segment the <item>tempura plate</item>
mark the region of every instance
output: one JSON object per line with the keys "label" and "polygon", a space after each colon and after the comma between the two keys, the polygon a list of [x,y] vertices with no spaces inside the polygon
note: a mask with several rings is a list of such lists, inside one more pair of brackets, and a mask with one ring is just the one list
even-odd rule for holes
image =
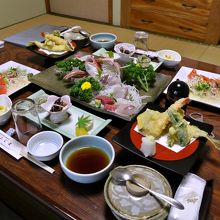
{"label": "tempura plate", "polygon": [[[132,133],[134,132],[139,135],[141,135],[133,130],[136,125],[136,118],[135,118],[125,126],[118,134],[113,137],[113,141],[120,145],[120,146],[133,153],[143,158],[147,161],[179,174],[184,175],[189,172],[196,160],[198,156],[201,151],[201,149],[206,142],[204,138],[198,139],[198,146],[192,146],[187,149],[183,150],[178,153],[169,150],[161,145],[159,151],[159,156],[158,154],[159,159],[152,157],[145,157],[143,153],[138,149],[140,144],[140,137],[134,137]],[[209,133],[213,130],[213,126],[205,123],[199,122],[189,118],[187,119],[190,123]],[[145,107],[150,109],[160,111],[165,111],[153,103],[150,103]],[[171,160],[172,155],[176,157]]]}

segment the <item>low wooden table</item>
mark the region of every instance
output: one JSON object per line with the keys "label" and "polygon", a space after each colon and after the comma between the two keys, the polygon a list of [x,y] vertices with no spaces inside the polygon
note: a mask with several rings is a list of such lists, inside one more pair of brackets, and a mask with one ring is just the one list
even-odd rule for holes
{"label": "low wooden table", "polygon": [[[94,219],[98,220],[105,219],[115,219],[104,200],[103,188],[106,179],[94,184],[85,185],[74,182],[67,178],[61,169],[58,158],[47,164],[55,169],[55,174],[50,174],[25,159],[17,161],[1,149],[0,154],[0,199],[6,204],[16,211],[20,215],[28,219]],[[209,209],[207,218],[212,218],[219,219],[220,213],[219,205],[220,203],[220,176],[219,172],[220,162],[219,158],[220,154],[208,141],[205,147],[207,152],[199,158],[192,169],[192,172],[207,180],[213,179],[213,187],[212,198]],[[10,60],[20,63],[39,70],[42,70],[54,64],[45,58],[23,48],[7,43],[4,48],[0,49],[0,65]],[[138,164],[153,165],[148,163],[143,159],[123,149],[111,141],[113,137],[126,125],[126,121],[113,120],[99,135],[112,142],[116,152],[116,158],[113,166],[133,164]],[[201,112],[204,116],[205,122],[213,125],[216,138],[220,139],[219,109],[193,102],[187,108],[187,114],[194,112]],[[217,73],[220,73],[220,67],[213,65],[185,58],[184,57],[180,65]],[[26,97],[39,90],[39,87],[32,84],[14,94],[11,97],[13,101]],[[180,181],[181,177],[175,176],[172,173],[164,171],[164,175],[168,178]],[[5,131],[9,128],[14,126],[12,117],[8,124],[0,128]],[[178,69],[172,71],[161,69],[162,73],[174,76]],[[159,104],[161,96],[155,101]]]}

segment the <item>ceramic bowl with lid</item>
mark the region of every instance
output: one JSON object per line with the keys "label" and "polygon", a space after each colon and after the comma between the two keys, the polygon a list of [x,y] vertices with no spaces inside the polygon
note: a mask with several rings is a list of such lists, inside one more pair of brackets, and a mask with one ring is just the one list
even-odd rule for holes
{"label": "ceramic bowl with lid", "polygon": [[[106,182],[104,188],[104,192],[105,200],[114,215],[118,219],[138,220],[140,219],[161,220],[166,218],[168,214],[170,208],[169,204],[149,194],[137,189],[129,184],[119,185],[114,183],[110,174]],[[157,192],[172,197],[172,191],[169,183],[163,175],[157,171],[149,167],[140,165],[130,165],[125,167],[130,170],[140,181],[142,178],[142,184],[145,183],[153,190]]]}

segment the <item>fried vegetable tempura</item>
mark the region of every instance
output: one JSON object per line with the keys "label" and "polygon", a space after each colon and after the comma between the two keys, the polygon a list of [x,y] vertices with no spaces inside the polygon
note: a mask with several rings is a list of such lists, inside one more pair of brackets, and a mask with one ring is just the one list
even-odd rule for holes
{"label": "fried vegetable tempura", "polygon": [[151,110],[147,110],[138,116],[137,119],[138,129],[144,134],[153,136],[156,139],[165,133],[168,133],[168,142],[169,146],[173,146],[174,144],[178,144],[181,146],[185,146],[189,144],[192,138],[205,137],[214,145],[217,150],[220,150],[220,141],[215,139],[206,132],[202,130],[195,126],[189,125],[187,121],[183,118],[185,113],[182,107],[190,102],[189,98],[182,98],[169,107],[165,112],[161,113],[157,111]]}
{"label": "fried vegetable tempura", "polygon": [[31,41],[30,44],[34,44],[38,47],[42,49],[45,49],[49,51],[58,52],[68,51],[72,50],[69,45],[68,42],[60,37],[56,36],[53,34],[44,33],[44,35],[45,41],[42,43],[38,41]]}
{"label": "fried vegetable tempura", "polygon": [[160,112],[148,109],[146,111],[141,114],[137,116],[137,121],[138,129],[143,133],[147,135],[150,135],[156,138],[160,137],[162,134],[166,129],[169,123],[169,117],[166,112],[160,113]]}

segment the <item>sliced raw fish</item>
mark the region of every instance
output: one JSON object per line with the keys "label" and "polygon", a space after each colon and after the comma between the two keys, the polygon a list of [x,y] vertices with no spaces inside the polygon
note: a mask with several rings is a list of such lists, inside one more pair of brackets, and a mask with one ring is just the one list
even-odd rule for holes
{"label": "sliced raw fish", "polygon": [[95,97],[97,98],[95,99],[101,100],[101,102],[103,105],[110,104],[111,105],[115,103],[114,99],[108,96],[104,96],[100,95]]}
{"label": "sliced raw fish", "polygon": [[88,75],[89,74],[84,71],[80,70],[74,70],[69,73],[65,75],[63,79],[80,78],[81,78]]}

